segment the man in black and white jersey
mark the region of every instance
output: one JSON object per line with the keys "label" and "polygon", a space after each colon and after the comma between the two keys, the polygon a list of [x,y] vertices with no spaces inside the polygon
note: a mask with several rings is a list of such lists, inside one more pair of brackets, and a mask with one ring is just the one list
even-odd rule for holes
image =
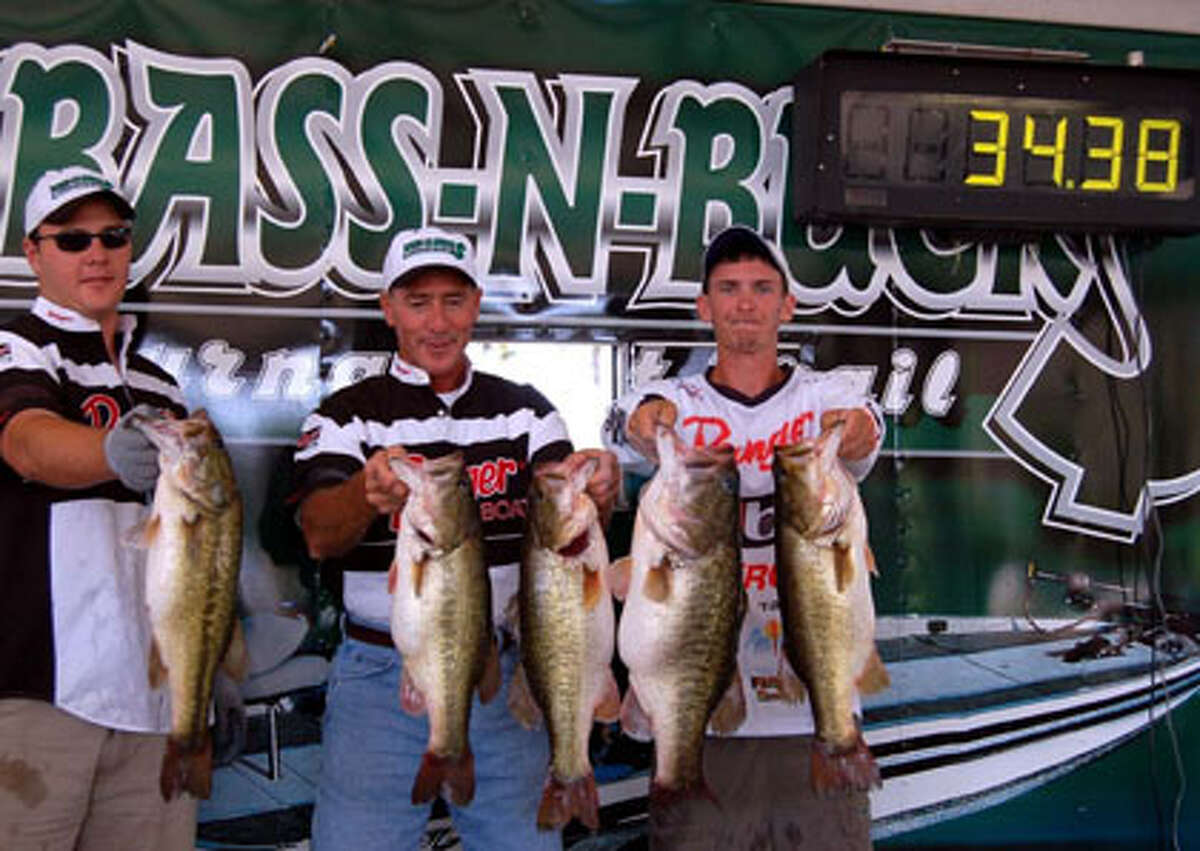
{"label": "man in black and white jersey", "polygon": [[130,271],[132,208],[113,183],[91,169],[72,167],[47,172],[34,185],[26,202],[24,252],[37,279],[38,295],[30,311],[0,329],[0,668],[0,757],[6,770],[0,786],[0,843],[5,849],[110,848],[193,849],[195,841],[195,800],[184,795],[165,805],[159,791],[159,773],[170,723],[168,694],[149,688],[147,670],[151,644],[139,550],[128,547],[122,538],[143,517],[145,493],[157,479],[157,450],[128,422],[132,409],[147,406],[185,415],[184,400],[172,377],[133,350],[134,317],[118,314]]}
{"label": "man in black and white jersey", "polygon": [[[331,394],[305,421],[295,456],[300,523],[311,555],[322,561],[322,576],[338,581],[346,615],[346,636],[331,669],[322,737],[322,765],[311,836],[314,850],[418,847],[430,807],[409,805],[409,793],[428,739],[427,719],[407,716],[400,706],[400,660],[391,640],[387,570],[394,552],[398,516],[408,494],[388,465],[389,454],[411,453],[430,458],[462,450],[483,524],[495,622],[516,589],[526,494],[533,466],[543,461],[600,459],[587,490],[607,518],[617,493],[618,469],[612,454],[598,449],[573,452],[562,417],[536,389],[474,370],[465,352],[480,311],[481,295],[470,241],[433,227],[398,233],[383,265],[382,311],[398,342],[386,371]],[[525,731],[511,716],[502,698],[481,705],[476,697],[468,730],[475,761],[476,791],[470,806],[449,808],[465,847],[504,849],[561,848],[560,833],[537,831],[536,814],[549,753],[545,731]],[[517,653],[511,645],[501,653],[505,695]]]}
{"label": "man in black and white jersey", "polygon": [[655,424],[673,425],[690,445],[733,445],[738,466],[742,519],[742,571],[749,602],[738,643],[738,663],[746,687],[747,718],[731,737],[706,738],[703,770],[721,808],[704,799],[682,801],[665,811],[651,805],[650,831],[652,848],[721,849],[761,848],[854,849],[869,847],[870,814],[866,792],[816,799],[809,787],[809,758],[814,723],[809,705],[785,702],[780,682],[779,607],[775,584],[773,447],[812,437],[839,421],[845,423],[840,455],[848,470],[860,480],[869,472],[881,444],[884,422],[859,375],[849,370],[818,371],[779,363],[779,327],[791,319],[795,307],[781,258],[754,230],[736,225],[717,234],[705,252],[703,289],[697,300],[697,315],[713,325],[717,359],[703,374],[651,381],[618,399],[607,421],[605,438],[626,465],[645,467],[638,455],[655,462]]}

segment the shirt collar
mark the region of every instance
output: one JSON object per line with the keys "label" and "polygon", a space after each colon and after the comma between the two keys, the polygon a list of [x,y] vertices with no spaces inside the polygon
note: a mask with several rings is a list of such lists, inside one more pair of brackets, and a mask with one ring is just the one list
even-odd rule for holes
{"label": "shirt collar", "polygon": [[[393,353],[389,367],[389,374],[395,379],[405,384],[420,386],[429,386],[431,382],[427,372],[401,358],[398,353]],[[466,375],[463,384],[455,390],[464,390],[470,386],[473,376],[473,366],[468,357]]]}
{"label": "shirt collar", "polygon": [[[51,325],[62,330],[72,332],[99,332],[101,328],[98,322],[71,309],[60,305],[39,294],[32,307],[32,313]],[[135,316],[123,314],[119,316],[117,330],[128,338],[136,326],[137,320]]]}

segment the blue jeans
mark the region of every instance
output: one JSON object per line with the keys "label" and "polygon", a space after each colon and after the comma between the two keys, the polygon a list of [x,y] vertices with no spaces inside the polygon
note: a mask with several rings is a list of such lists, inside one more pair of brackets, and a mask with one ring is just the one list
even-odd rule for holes
{"label": "blue jeans", "polygon": [[[430,813],[430,804],[415,806],[410,803],[411,788],[428,740],[428,718],[405,715],[399,704],[400,658],[396,650],[347,638],[339,648],[331,669],[322,733],[322,757],[312,829],[312,851],[386,851],[417,848]],[[465,807],[449,806],[454,827],[467,851],[562,849],[561,831],[538,831],[536,815],[548,766],[549,748],[546,730],[525,731],[511,715],[506,704],[507,690],[518,655],[514,646],[501,653],[503,687],[487,705],[474,700],[468,736],[475,759],[476,788],[473,801]]]}

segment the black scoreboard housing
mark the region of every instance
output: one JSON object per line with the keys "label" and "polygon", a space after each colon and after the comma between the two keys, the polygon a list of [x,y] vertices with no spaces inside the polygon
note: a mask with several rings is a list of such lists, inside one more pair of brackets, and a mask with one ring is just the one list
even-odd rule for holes
{"label": "black scoreboard housing", "polygon": [[829,51],[799,73],[795,83],[792,129],[793,211],[800,221],[916,226],[960,230],[1185,233],[1200,231],[1200,196],[1196,182],[1200,102],[1200,73],[1191,70],[932,55]]}

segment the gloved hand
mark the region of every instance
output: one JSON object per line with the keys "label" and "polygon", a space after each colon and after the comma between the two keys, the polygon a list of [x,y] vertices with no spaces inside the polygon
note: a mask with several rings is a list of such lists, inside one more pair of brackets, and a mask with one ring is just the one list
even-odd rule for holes
{"label": "gloved hand", "polygon": [[158,450],[150,440],[133,423],[133,415],[154,417],[162,415],[160,410],[148,404],[140,404],[122,416],[104,438],[103,447],[106,460],[110,468],[127,488],[140,492],[153,488],[156,483],[159,471]]}

